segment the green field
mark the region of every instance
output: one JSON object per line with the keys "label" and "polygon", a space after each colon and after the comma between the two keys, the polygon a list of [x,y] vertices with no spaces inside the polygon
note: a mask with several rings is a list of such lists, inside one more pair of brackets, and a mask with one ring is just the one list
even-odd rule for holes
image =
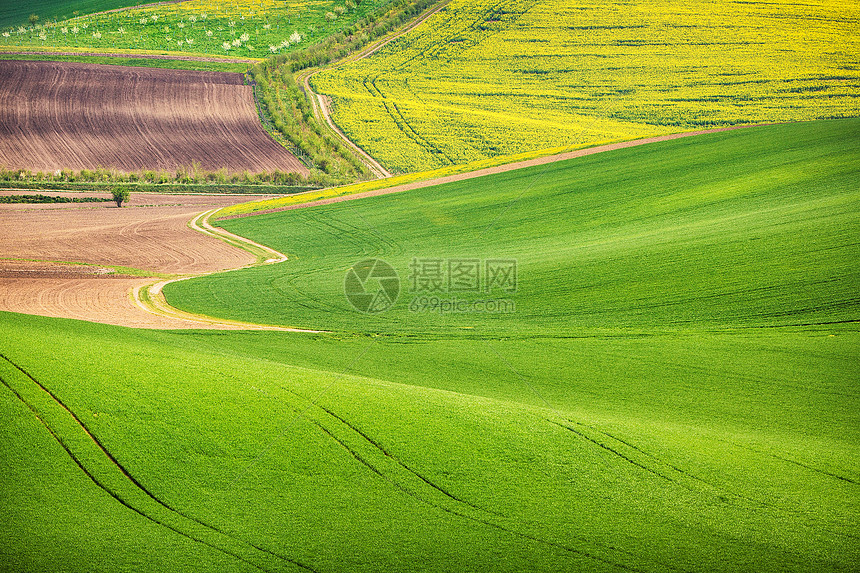
{"label": "green field", "polygon": [[30,26],[29,18],[33,13],[39,17],[38,23],[45,23],[103,11],[133,6],[139,3],[134,0],[40,0],[36,2],[14,2],[10,0],[1,0],[0,5],[0,29],[9,27]]}
{"label": "green field", "polygon": [[[287,253],[293,260],[289,264],[248,270],[171,285],[165,292],[192,311],[254,322],[358,332],[449,334],[469,329],[501,336],[564,336],[583,329],[655,329],[776,327],[839,320],[856,309],[858,245],[850,238],[860,234],[858,216],[858,119],[730,131],[615,151],[484,178],[331,206],[224,221],[224,228]],[[398,269],[406,293],[412,258],[517,259],[518,268],[517,312],[507,319],[494,313],[443,314],[408,312],[412,299],[404,294],[390,312],[367,316],[353,312],[343,293],[343,277],[350,266],[364,257],[380,257]]]}
{"label": "green field", "polygon": [[541,149],[613,141],[725,125],[806,120],[857,115],[860,80],[857,1],[757,2],[554,0],[454,0],[427,21],[365,59],[321,71],[312,79],[315,90],[333,99],[333,118],[347,136],[393,172],[412,172]]}
{"label": "green field", "polygon": [[[141,331],[62,320],[0,313],[0,406],[4,422],[0,427],[0,562],[5,570],[126,571],[853,571],[860,561],[856,519],[860,508],[860,364],[858,234],[860,120],[841,120],[743,130],[628,149],[532,169],[383,197],[223,222],[223,227],[290,254],[287,263],[174,284],[166,290],[171,303],[191,310],[242,319],[327,329],[327,333]],[[413,257],[517,259],[518,281],[513,314],[410,312],[408,266]],[[397,305],[376,316],[350,309],[342,288],[347,269],[366,257],[382,257],[399,271],[403,287]]]}
{"label": "green field", "polygon": [[365,0],[358,3],[347,0],[292,1],[270,0],[233,0],[229,1],[189,0],[181,2],[169,2],[138,6],[129,9],[53,21],[35,26],[19,25],[0,30],[0,45],[22,48],[66,47],[87,48],[97,51],[136,50],[189,53],[200,55],[260,58],[305,48],[351,26],[360,19],[392,0]]}
{"label": "green field", "polygon": [[106,57],[94,56],[35,54],[31,55],[11,54],[0,54],[0,59],[19,60],[54,61],[75,62],[108,65],[116,65],[136,67],[151,67],[156,68],[197,70],[236,73],[245,73],[252,64],[244,63],[212,62],[188,60],[161,59],[141,57]]}

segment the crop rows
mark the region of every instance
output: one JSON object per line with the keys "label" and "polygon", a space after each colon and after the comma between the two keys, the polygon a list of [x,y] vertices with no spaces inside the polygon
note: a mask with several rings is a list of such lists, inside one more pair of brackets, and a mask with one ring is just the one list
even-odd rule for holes
{"label": "crop rows", "polygon": [[854,55],[860,50],[855,32],[860,16],[860,10],[850,3],[830,1],[818,6],[668,2],[655,6],[651,3],[526,0],[456,0],[425,23],[366,59],[315,75],[316,90],[333,97],[334,120],[359,145],[394,171],[413,171],[545,148],[635,138],[682,130],[749,123],[790,121],[857,115],[860,78]]}

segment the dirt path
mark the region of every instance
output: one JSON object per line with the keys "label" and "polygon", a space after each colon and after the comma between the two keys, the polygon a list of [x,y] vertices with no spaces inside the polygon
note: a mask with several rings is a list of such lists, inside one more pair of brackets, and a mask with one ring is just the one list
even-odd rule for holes
{"label": "dirt path", "polygon": [[448,4],[451,0],[446,0],[428,10],[400,30],[373,43],[361,50],[326,68],[311,70],[298,74],[296,78],[297,82],[304,87],[305,92],[311,101],[313,112],[318,121],[324,122],[348,147],[358,154],[375,176],[379,178],[391,177],[393,175],[362,148],[347,137],[331,118],[331,111],[330,98],[313,91],[310,81],[313,76],[321,71],[336,68],[368,57],[389,43],[412,30]]}
{"label": "dirt path", "polygon": [[[269,264],[286,260],[280,253],[213,228],[200,213],[209,214],[221,207],[259,197],[242,196],[134,194],[128,207],[119,209],[107,203],[86,204],[0,205],[0,310],[142,328],[167,329],[186,329],[191,328],[288,330],[198,316],[171,309],[164,303],[160,288],[171,280],[255,265],[261,261]],[[129,270],[120,267],[130,267],[147,276],[128,276]],[[253,252],[236,248],[243,244]]]}

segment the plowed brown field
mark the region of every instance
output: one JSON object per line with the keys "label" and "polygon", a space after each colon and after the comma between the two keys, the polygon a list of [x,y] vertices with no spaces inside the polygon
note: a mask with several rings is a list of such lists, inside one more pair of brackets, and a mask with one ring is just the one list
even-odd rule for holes
{"label": "plowed brown field", "polygon": [[172,170],[197,164],[202,169],[214,171],[224,168],[231,172],[291,171],[308,174],[307,168],[265,132],[257,117],[250,86],[242,85],[242,74],[126,67],[60,62],[19,61],[0,61],[0,166],[44,171],[114,168],[121,171]]}
{"label": "plowed brown field", "polygon": [[248,253],[188,228],[187,223],[194,215],[212,208],[249,200],[249,196],[209,196],[145,194],[133,194],[127,207],[119,209],[112,203],[78,204],[0,204],[0,310],[148,328],[226,328],[158,316],[144,311],[134,303],[129,294],[134,287],[152,283],[154,279],[118,276],[108,267],[61,264],[44,261],[64,261],[130,267],[154,273],[196,274],[244,266],[256,260]]}

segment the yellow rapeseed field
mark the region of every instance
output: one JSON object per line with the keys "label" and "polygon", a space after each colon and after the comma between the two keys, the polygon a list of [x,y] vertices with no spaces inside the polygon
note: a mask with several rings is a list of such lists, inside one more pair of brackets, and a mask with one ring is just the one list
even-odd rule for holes
{"label": "yellow rapeseed field", "polygon": [[799,4],[781,1],[749,2],[678,0],[651,1],[557,0],[456,0],[410,33],[389,44],[369,58],[315,75],[315,89],[332,97],[335,120],[350,137],[393,171],[410,172],[545,148],[633,138],[733,124],[792,121],[857,115],[860,110],[860,3],[847,0],[812,1]]}

